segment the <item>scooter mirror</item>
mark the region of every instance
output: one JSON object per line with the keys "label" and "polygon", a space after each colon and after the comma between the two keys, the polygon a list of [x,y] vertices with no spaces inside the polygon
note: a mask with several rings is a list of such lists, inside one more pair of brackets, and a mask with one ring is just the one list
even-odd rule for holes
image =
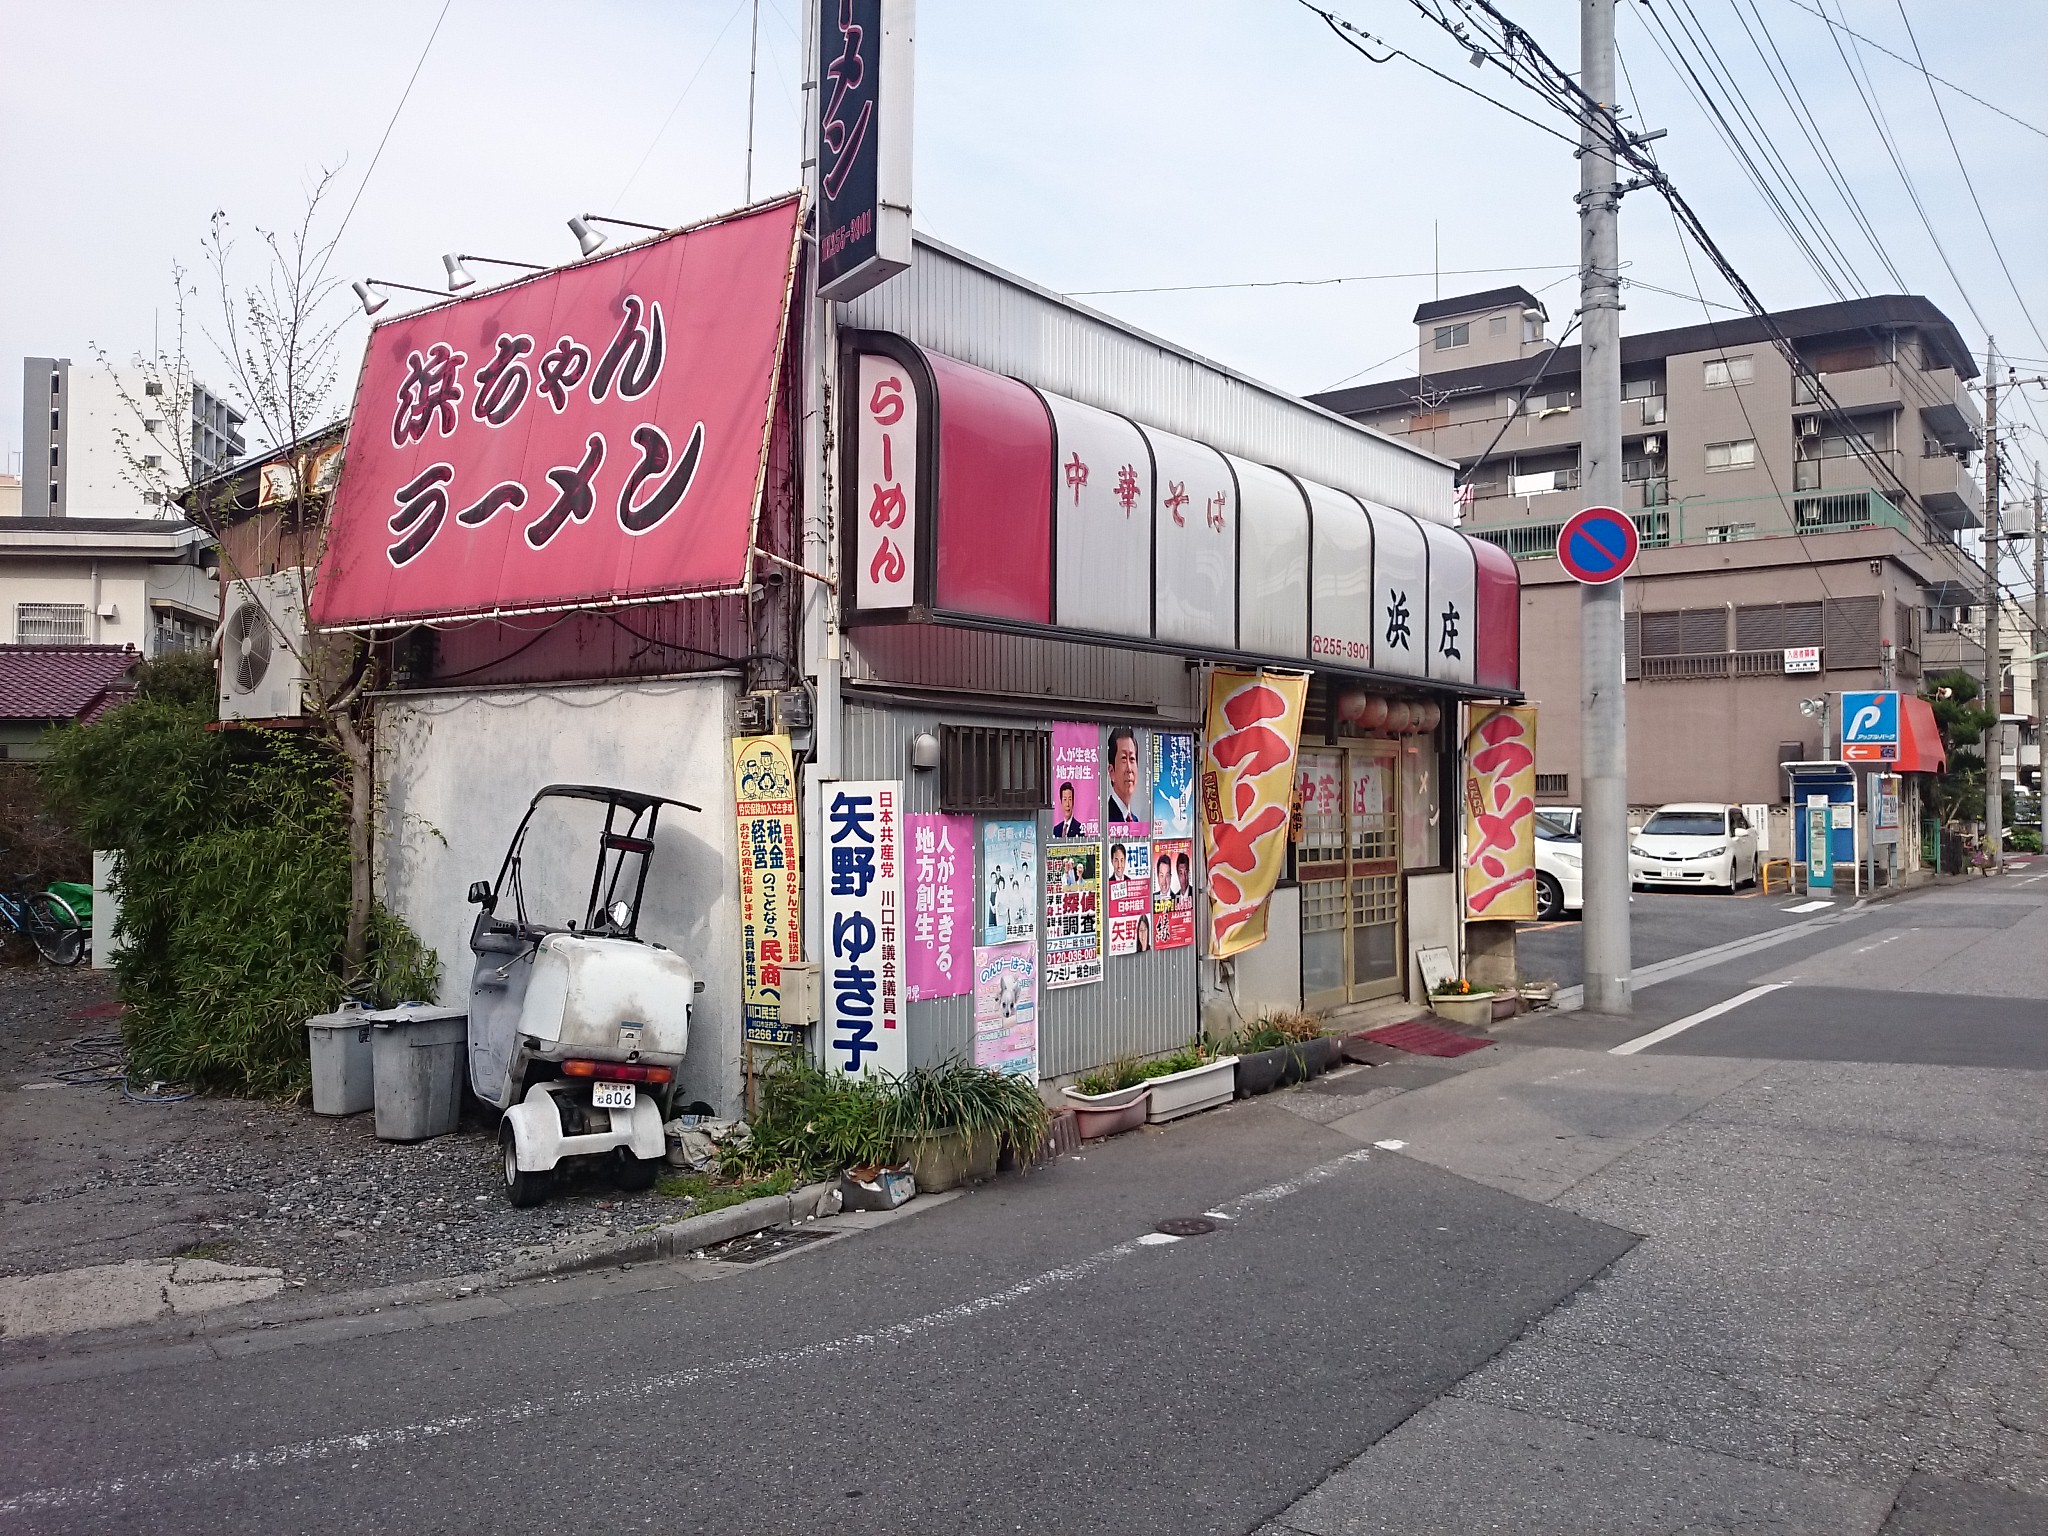
{"label": "scooter mirror", "polygon": [[490,908],[494,903],[493,892],[488,882],[476,881],[469,886],[467,898],[468,903]]}
{"label": "scooter mirror", "polygon": [[622,931],[628,927],[632,916],[631,905],[625,901],[621,900],[613,902],[607,910],[607,916],[614,927]]}

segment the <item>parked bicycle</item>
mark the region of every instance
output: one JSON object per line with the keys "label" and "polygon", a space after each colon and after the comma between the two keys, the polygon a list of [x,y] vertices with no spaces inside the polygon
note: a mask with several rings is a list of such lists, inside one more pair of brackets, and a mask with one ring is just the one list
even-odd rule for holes
{"label": "parked bicycle", "polygon": [[28,938],[45,960],[56,966],[74,966],[84,958],[89,947],[91,912],[89,887],[66,885],[30,892],[19,886],[10,892],[0,892],[0,925]]}

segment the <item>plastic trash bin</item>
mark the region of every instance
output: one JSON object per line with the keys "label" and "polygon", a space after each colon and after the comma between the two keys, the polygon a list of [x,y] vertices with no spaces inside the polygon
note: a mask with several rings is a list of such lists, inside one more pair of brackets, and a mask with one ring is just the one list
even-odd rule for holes
{"label": "plastic trash bin", "polygon": [[372,1028],[363,1009],[353,1008],[308,1018],[305,1026],[308,1031],[312,1078],[312,1108],[317,1115],[350,1116],[372,1108],[374,1101],[372,1046]]}
{"label": "plastic trash bin", "polygon": [[372,1028],[376,1133],[379,1139],[408,1143],[455,1132],[459,1123],[466,1039],[465,1009],[408,1005],[395,1008],[365,1011],[361,1016]]}

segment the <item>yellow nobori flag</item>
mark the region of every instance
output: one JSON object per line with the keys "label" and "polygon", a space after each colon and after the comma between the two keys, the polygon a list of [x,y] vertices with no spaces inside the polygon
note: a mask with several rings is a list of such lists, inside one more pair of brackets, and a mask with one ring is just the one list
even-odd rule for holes
{"label": "yellow nobori flag", "polygon": [[1309,678],[1306,673],[1217,669],[1211,674],[1203,744],[1202,793],[1205,876],[1209,905],[1208,954],[1222,959],[1256,946],[1266,937],[1267,902],[1283,870],[1291,812],[1300,726]]}

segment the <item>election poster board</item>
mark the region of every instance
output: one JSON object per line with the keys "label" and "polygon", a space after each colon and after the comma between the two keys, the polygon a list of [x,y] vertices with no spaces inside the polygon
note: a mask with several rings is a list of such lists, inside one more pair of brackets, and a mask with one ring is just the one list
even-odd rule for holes
{"label": "election poster board", "polygon": [[740,738],[732,743],[739,864],[743,1039],[750,1044],[791,1047],[801,1042],[801,1029],[782,1018],[782,967],[800,960],[798,830],[794,767],[787,735]]}
{"label": "election poster board", "polygon": [[912,1002],[963,995],[971,989],[970,964],[972,933],[974,825],[972,815],[912,813],[905,818],[910,849],[906,865],[910,916],[905,956],[905,1000]]}
{"label": "election poster board", "polygon": [[979,946],[973,949],[974,993],[974,1063],[978,1066],[1038,1081],[1038,960],[1035,945],[1028,941],[994,946]]}
{"label": "election poster board", "polygon": [[1533,919],[1537,916],[1535,853],[1535,782],[1537,710],[1531,706],[1467,706],[1463,760],[1463,888],[1466,917],[1470,920]]}
{"label": "election poster board", "polygon": [[1049,844],[1046,856],[1046,919],[1043,972],[1044,986],[1053,989],[1099,982],[1103,975],[1100,862],[1103,850],[1098,842]]}
{"label": "election poster board", "polygon": [[826,868],[825,932],[820,937],[828,1068],[851,1075],[900,1075],[908,1068],[900,969],[902,948],[902,787],[900,781],[844,781],[825,785],[822,830]]}

